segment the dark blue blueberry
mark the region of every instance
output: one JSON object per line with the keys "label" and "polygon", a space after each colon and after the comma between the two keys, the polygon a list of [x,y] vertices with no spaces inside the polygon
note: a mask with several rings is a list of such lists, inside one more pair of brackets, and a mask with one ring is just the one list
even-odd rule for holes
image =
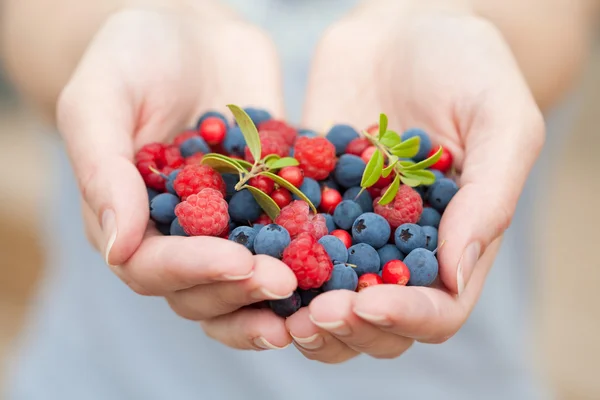
{"label": "dark blue blueberry", "polygon": [[348,249],[348,264],[356,265],[355,271],[359,277],[366,273],[377,273],[380,269],[380,260],[378,252],[371,246],[365,243],[359,243],[352,246]]}
{"label": "dark blue blueberry", "polygon": [[273,118],[272,117],[271,114],[267,111],[263,109],[251,107],[247,107],[243,109],[248,115],[255,125],[257,126],[261,123],[269,120]]}
{"label": "dark blue blueberry", "polygon": [[222,177],[226,185],[226,201],[230,201],[231,197],[236,193],[235,185],[239,182],[239,175],[230,173],[224,173],[223,172]]}
{"label": "dark blue blueberry", "polygon": [[[305,177],[302,184],[299,188],[302,193],[312,202],[315,207],[319,207],[321,200],[321,189],[319,183],[313,179]],[[301,199],[295,195],[292,196],[296,200]]]}
{"label": "dark blue blueberry", "polygon": [[429,207],[424,207],[420,218],[418,224],[422,226],[430,226],[438,228],[441,220],[441,215],[438,211],[433,208]]}
{"label": "dark blue blueberry", "polygon": [[228,126],[228,122],[226,118],[222,113],[215,111],[208,111],[201,115],[197,123],[197,128],[199,128],[202,122],[206,119],[210,117],[216,117],[220,119]]}
{"label": "dark blue blueberry", "polygon": [[231,232],[236,228],[238,227],[238,224],[231,220],[229,222],[229,232]]}
{"label": "dark blue blueberry", "polygon": [[415,224],[407,223],[399,226],[396,230],[394,235],[395,243],[399,250],[406,254],[417,248],[424,248],[426,244],[426,237],[421,226]]}
{"label": "dark blue blueberry", "polygon": [[348,251],[344,244],[340,239],[335,236],[331,235],[327,235],[320,238],[318,242],[324,247],[329,257],[333,264],[340,263],[346,263],[348,259]]}
{"label": "dark blue blueberry", "polygon": [[334,180],[334,178],[330,175],[329,177],[322,181],[320,181],[320,183],[322,186],[337,190],[338,191],[340,191],[340,187],[338,183]]}
{"label": "dark blue blueberry", "polygon": [[153,198],[150,204],[150,215],[151,219],[158,223],[167,224],[170,230],[170,225],[172,221],[176,218],[175,212],[175,208],[180,201],[178,197],[170,193],[161,193]]}
{"label": "dark blue blueberry", "polygon": [[255,229],[257,233],[266,225],[262,224],[255,224],[251,226],[253,227],[251,228]]}
{"label": "dark blue blueberry", "polygon": [[377,249],[385,245],[390,240],[391,228],[386,219],[379,215],[371,212],[361,214],[354,222],[352,226],[352,233],[353,241],[357,243],[366,243]]}
{"label": "dark blue blueberry", "polygon": [[227,153],[231,155],[244,156],[245,146],[246,148],[246,142],[240,128],[235,126],[228,129],[225,137],[223,143],[223,147]]}
{"label": "dark blue blueberry", "polygon": [[229,240],[237,243],[242,245],[252,252],[254,252],[254,247],[255,239],[257,235],[257,231],[253,228],[248,226],[241,226],[236,228],[231,232],[229,236]]}
{"label": "dark blue blueberry", "polygon": [[281,259],[284,249],[290,244],[291,240],[289,232],[281,226],[276,224],[270,224],[263,227],[258,233],[254,241],[254,250],[256,254],[263,254],[271,256],[275,258]]}
{"label": "dark blue blueberry", "polygon": [[334,171],[334,176],[336,180],[342,187],[349,188],[355,186],[359,186],[366,166],[365,162],[360,157],[349,154],[344,154],[339,159]]}
{"label": "dark blue blueberry", "polygon": [[339,124],[333,126],[329,131],[326,136],[327,139],[332,143],[333,143],[336,149],[336,154],[339,156],[345,153],[346,148],[349,143],[354,139],[359,137],[359,133],[352,127],[348,125],[343,124]]}
{"label": "dark blue blueberry", "polygon": [[189,236],[184,230],[180,224],[178,218],[175,218],[172,222],[170,226],[170,235],[175,236]]}
{"label": "dark blue blueberry", "polygon": [[380,269],[388,262],[392,260],[403,260],[405,256],[395,245],[391,244],[387,244],[377,250],[380,258]]}
{"label": "dark blue blueberry", "polygon": [[454,181],[447,178],[443,178],[436,182],[429,188],[428,193],[427,199],[430,205],[434,208],[442,214],[450,201],[458,191],[458,187]]}
{"label": "dark blue blueberry", "polygon": [[426,200],[427,191],[428,187],[426,186],[421,185],[413,188],[420,196],[424,203]]}
{"label": "dark blue blueberry", "polygon": [[344,200],[338,204],[334,210],[333,219],[336,225],[340,228],[345,230],[349,230],[352,226],[354,222],[363,212],[359,204],[351,200]]}
{"label": "dark blue blueberry", "polygon": [[294,152],[294,147],[291,147],[288,154],[290,158],[291,157],[294,157],[295,151]]}
{"label": "dark blue blueberry", "polygon": [[362,189],[359,185],[348,189],[346,191],[343,195],[343,200],[354,200],[360,205],[363,212],[373,212],[373,200],[371,196],[368,191],[364,190],[357,198],[357,196]]}
{"label": "dark blue blueberry", "polygon": [[156,197],[159,193],[159,192],[153,189],[146,187],[149,201],[149,204],[153,198]]}
{"label": "dark blue blueberry", "polygon": [[158,230],[162,235],[169,236],[170,234],[170,232],[171,224],[156,223],[156,226]]}
{"label": "dark blue blueberry", "polygon": [[313,299],[323,292],[322,291],[321,289],[310,289],[306,290],[298,289],[298,292],[301,297],[301,302],[303,307],[307,307]]}
{"label": "dark blue blueberry", "polygon": [[314,130],[306,129],[300,129],[298,132],[298,136],[305,136],[311,138],[317,137],[318,135]]}
{"label": "dark blue blueberry", "polygon": [[422,229],[426,237],[426,243],[424,247],[429,250],[433,252],[437,247],[438,245],[438,231],[435,227],[429,226],[424,226]]}
{"label": "dark blue blueberry", "polygon": [[206,154],[211,152],[211,151],[208,145],[202,137],[193,137],[188,139],[180,145],[180,149],[181,155],[185,158],[189,157],[197,153],[201,153]]}
{"label": "dark blue blueberry", "polygon": [[320,214],[323,215],[325,219],[328,230],[329,233],[338,228],[336,226],[332,216],[331,214],[323,213]]}
{"label": "dark blue blueberry", "polygon": [[229,203],[229,210],[230,218],[235,222],[242,224],[247,224],[258,219],[262,212],[261,208],[256,201],[250,191],[243,189],[243,190],[236,192],[232,197]]}
{"label": "dark blue blueberry", "polygon": [[414,249],[410,254],[408,254],[403,261],[410,271],[410,278],[407,285],[412,286],[429,286],[434,282],[438,274],[438,270],[439,268],[437,259],[431,251],[423,248]]}
{"label": "dark blue blueberry", "polygon": [[433,173],[435,177],[435,181],[437,181],[441,179],[445,178],[445,176],[441,171],[433,169],[428,170]]}
{"label": "dark blue blueberry", "polygon": [[301,308],[302,304],[302,300],[298,292],[294,292],[290,297],[285,299],[279,300],[271,300],[268,302],[269,306],[273,312],[277,315],[281,317],[286,318],[292,315]]}
{"label": "dark blue blueberry", "polygon": [[330,279],[323,284],[323,291],[342,290],[346,290],[355,291],[358,285],[358,276],[355,269],[342,263],[339,263],[334,265]]}
{"label": "dark blue blueberry", "polygon": [[430,138],[428,134],[424,131],[417,128],[406,130],[401,136],[401,138],[403,141],[416,136],[420,137],[420,145],[418,153],[413,157],[416,162],[425,160],[428,156],[432,148],[432,143]]}
{"label": "dark blue blueberry", "polygon": [[177,194],[173,186],[174,181],[181,170],[177,169],[169,173],[165,185],[167,192],[168,192],[172,194],[177,195]]}

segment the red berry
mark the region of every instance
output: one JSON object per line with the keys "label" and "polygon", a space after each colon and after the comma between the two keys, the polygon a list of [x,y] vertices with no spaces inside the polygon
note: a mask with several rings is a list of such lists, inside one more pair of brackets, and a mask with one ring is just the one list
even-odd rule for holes
{"label": "red berry", "polygon": [[370,126],[366,129],[367,133],[371,134],[372,135],[377,134],[379,131],[379,123],[378,125],[377,123]]}
{"label": "red berry", "polygon": [[382,176],[379,179],[372,187],[379,188],[377,189],[382,189],[386,187],[392,183],[393,179],[393,174],[391,174],[386,178]]}
{"label": "red berry", "polygon": [[175,213],[184,231],[191,236],[219,236],[228,230],[229,222],[228,205],[219,191],[209,188],[201,190],[198,194],[193,194],[187,197],[187,199],[177,205],[175,209]]}
{"label": "red berry", "polygon": [[324,137],[316,137],[312,138],[306,137],[301,137],[297,139],[294,148],[294,156],[298,161],[301,167],[304,171],[304,176],[318,180],[323,180],[335,169],[336,161],[336,155],[335,146]]}
{"label": "red berry", "polygon": [[[261,145],[261,159],[271,154],[275,154],[281,157],[285,157],[289,155],[290,147],[279,134],[273,131],[263,131],[259,134]],[[254,163],[254,158],[250,152],[247,146],[245,149],[245,160],[249,162]]]}
{"label": "red berry", "polygon": [[376,151],[376,147],[372,146],[369,146],[362,152],[361,156],[360,156],[365,163],[368,163],[370,159],[375,152]]}
{"label": "red berry", "polygon": [[378,274],[374,273],[368,273],[360,276],[358,280],[358,283],[356,291],[359,292],[370,286],[378,285],[379,284],[383,284],[383,280],[382,279]]}
{"label": "red berry", "polygon": [[348,145],[345,152],[348,154],[352,154],[357,156],[361,156],[365,149],[372,145],[371,144],[367,138],[354,138]]}
{"label": "red berry", "polygon": [[199,152],[190,156],[185,159],[185,164],[188,165],[200,165],[204,154]]}
{"label": "red berry", "polygon": [[283,253],[282,261],[289,266],[296,276],[299,288],[305,290],[318,288],[330,278],[333,267],[333,265],[324,247],[311,235],[307,233],[301,233],[290,243]]}
{"label": "red berry", "polygon": [[284,121],[271,119],[260,123],[257,127],[258,131],[273,131],[278,133],[290,147],[296,139],[297,134],[297,130],[285,122]]}
{"label": "red berry", "polygon": [[323,187],[322,191],[321,198],[320,208],[322,212],[329,213],[331,214],[342,200],[342,195],[337,190],[326,187]]}
{"label": "red berry", "polygon": [[410,271],[406,265],[402,261],[398,260],[392,260],[384,264],[382,271],[382,279],[384,283],[391,284],[396,284],[405,286],[408,282],[410,278]]}
{"label": "red berry", "polygon": [[423,209],[423,202],[421,196],[411,187],[407,185],[401,185],[393,201],[386,205],[382,205],[378,204],[380,197],[376,198],[373,203],[374,211],[385,218],[393,230],[405,223],[417,223],[421,216]]}
{"label": "red berry", "polygon": [[190,129],[181,133],[174,138],[173,143],[175,146],[179,146],[189,139],[200,135],[196,129]]}
{"label": "red berry", "polygon": [[171,145],[165,148],[165,159],[166,165],[174,169],[177,169],[185,164],[185,160],[182,156],[179,147],[175,145]]}
{"label": "red berry", "polygon": [[375,198],[380,196],[382,191],[381,190],[380,188],[377,188],[373,186],[367,188],[367,192],[370,194],[371,198]]}
{"label": "red berry", "polygon": [[304,179],[304,175],[303,170],[296,166],[289,166],[281,169],[278,173],[279,176],[289,182],[294,186],[299,188],[302,184]]}
{"label": "red berry", "polygon": [[329,233],[329,234],[334,236],[341,240],[346,247],[346,248],[350,248],[352,245],[352,238],[349,232],[346,231],[341,229],[336,229]]}
{"label": "red berry", "polygon": [[253,223],[258,224],[267,225],[272,223],[273,222],[269,216],[266,214],[264,213],[259,216],[259,218]]}
{"label": "red berry", "polygon": [[324,216],[318,214],[316,215],[310,212],[309,204],[301,200],[295,200],[288,205],[281,209],[279,216],[275,219],[275,223],[280,225],[287,229],[291,237],[294,238],[301,233],[307,232],[312,234],[317,240],[329,233],[326,224]]}
{"label": "red berry", "polygon": [[290,191],[284,188],[280,188],[275,190],[271,193],[271,197],[280,208],[282,208],[290,204],[293,199],[292,195],[291,195]]}
{"label": "red berry", "polygon": [[136,166],[146,185],[150,188],[160,191],[165,191],[165,180],[162,176],[163,170],[168,165],[165,157],[165,153],[167,146],[161,143],[151,143],[142,147],[136,154],[135,158]]}
{"label": "red berry", "polygon": [[257,188],[269,195],[273,192],[275,184],[273,180],[265,176],[259,176],[261,175],[254,177],[249,180],[249,185]]}
{"label": "red berry", "polygon": [[[442,153],[440,159],[434,164],[429,168],[438,170],[444,173],[450,170],[452,166],[453,160],[452,154],[444,147],[442,149]],[[433,156],[439,149],[439,147],[431,150],[428,156],[429,157]]]}
{"label": "red berry", "polygon": [[209,166],[205,165],[188,165],[183,168],[174,181],[173,185],[176,192],[182,200],[186,200],[188,196],[199,193],[202,189],[209,188],[214,189],[220,192],[224,198],[226,194],[226,185],[220,173]]}
{"label": "red berry", "polygon": [[226,124],[221,118],[215,117],[208,117],[202,121],[199,127],[199,133],[209,145],[213,145],[221,143],[224,139],[226,134],[227,128]]}

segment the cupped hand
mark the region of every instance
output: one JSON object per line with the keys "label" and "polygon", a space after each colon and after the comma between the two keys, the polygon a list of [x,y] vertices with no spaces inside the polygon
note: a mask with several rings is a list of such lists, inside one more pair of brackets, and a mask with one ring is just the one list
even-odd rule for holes
{"label": "cupped hand", "polygon": [[242,246],[222,239],[206,237],[162,237],[149,223],[148,198],[144,183],[133,162],[135,152],[144,144],[167,140],[194,122],[198,115],[209,109],[223,111],[227,103],[262,106],[281,117],[282,110],[278,64],[273,47],[262,33],[240,21],[226,11],[206,6],[199,14],[191,10],[165,9],[135,9],[120,11],[109,18],[94,38],[61,96],[57,108],[58,123],[80,187],[88,235],[115,274],[139,294],[165,297],[175,312],[188,319],[200,321],[208,335],[229,346],[242,349],[266,349],[287,346],[291,340],[282,320],[270,311],[247,306],[263,300],[289,296],[296,287],[296,279],[290,270],[277,260],[262,256],[254,256]]}
{"label": "cupped hand", "polygon": [[472,15],[467,9],[454,9],[446,3],[446,10],[408,8],[406,1],[374,1],[359,9],[329,30],[316,52],[305,110],[305,125],[318,129],[331,122],[348,123],[362,129],[376,122],[380,112],[388,114],[390,129],[401,131],[414,127],[422,128],[453,154],[459,177],[460,189],[443,214],[438,239],[446,242],[439,251],[440,283],[437,287],[408,287],[396,285],[376,285],[357,293],[346,291],[327,292],[287,320],[287,326],[295,340],[295,345],[309,358],[331,363],[341,362],[362,353],[381,358],[398,357],[416,341],[427,343],[441,343],[453,336],[465,322],[477,301],[500,244],[503,233],[509,225],[528,174],[541,149],[544,139],[543,119],[511,53],[500,33],[489,23]]}

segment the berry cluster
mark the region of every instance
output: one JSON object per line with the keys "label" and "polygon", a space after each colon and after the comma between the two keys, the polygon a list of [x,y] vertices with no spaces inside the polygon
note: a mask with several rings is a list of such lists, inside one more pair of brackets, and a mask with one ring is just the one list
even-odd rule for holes
{"label": "berry cluster", "polygon": [[338,124],[322,136],[313,131],[296,129],[284,121],[275,120],[266,110],[229,106],[236,121],[230,121],[222,114],[212,111],[201,116],[196,127],[179,134],[171,144],[153,143],[145,146],[136,154],[136,164],[148,188],[151,219],[161,234],[187,236],[218,236],[240,244],[253,253],[268,255],[282,260],[297,276],[298,290],[288,299],[272,301],[268,304],[276,314],[286,318],[308,303],[321,292],[335,290],[359,291],[377,284],[431,286],[438,277],[438,229],[442,214],[459,187],[449,176],[453,158],[445,148],[434,147],[429,136],[421,129],[412,129],[400,134],[387,130],[387,118],[382,114],[379,123],[360,133],[351,126]]}

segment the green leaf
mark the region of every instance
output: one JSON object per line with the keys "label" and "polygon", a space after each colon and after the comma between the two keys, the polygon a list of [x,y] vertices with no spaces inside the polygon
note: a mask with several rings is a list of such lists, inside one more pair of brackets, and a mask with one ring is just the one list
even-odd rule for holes
{"label": "green leaf", "polygon": [[231,173],[241,173],[246,171],[242,167],[233,160],[226,157],[217,157],[217,155],[211,153],[204,156],[201,161],[201,164],[207,165],[211,167],[220,172]]}
{"label": "green leaf", "polygon": [[295,166],[299,165],[299,163],[295,158],[291,157],[284,157],[273,161],[269,160],[266,164],[271,170],[281,169],[282,168],[290,166]]}
{"label": "green leaf", "polygon": [[416,170],[414,171],[403,171],[403,176],[410,179],[418,179],[422,185],[428,185],[426,186],[432,185],[435,181],[435,175],[431,171],[425,170]]}
{"label": "green leaf", "polygon": [[379,139],[381,139],[386,132],[387,131],[388,123],[388,119],[386,115],[382,113],[380,114],[379,127]]}
{"label": "green leaf", "polygon": [[212,158],[220,159],[230,163],[233,163],[238,167],[243,170],[245,170],[243,169],[249,170],[252,168],[252,164],[251,164],[244,160],[232,158],[221,154],[215,153],[209,153],[202,158],[204,158],[209,156]]}
{"label": "green leaf", "polygon": [[241,188],[248,189],[251,193],[259,205],[272,220],[274,220],[279,216],[280,210],[279,206],[275,202],[271,197],[264,192],[259,189],[252,186],[245,185]]}
{"label": "green leaf", "polygon": [[409,186],[414,187],[419,186],[421,183],[420,179],[417,179],[404,176],[401,176],[400,178],[401,182]]}
{"label": "green leaf", "polygon": [[425,160],[422,161],[411,166],[406,168],[406,170],[414,171],[415,170],[422,170],[427,168],[435,164],[441,157],[443,150],[441,146],[440,146],[437,152],[433,155]]}
{"label": "green leaf", "polygon": [[386,191],[379,201],[380,206],[381,205],[386,205],[392,202],[394,199],[399,189],[400,183],[400,175],[396,175],[392,183]]}
{"label": "green leaf", "polygon": [[385,168],[383,169],[382,176],[385,178],[387,178],[391,173],[394,169],[398,161],[398,157],[394,156],[391,156],[389,160],[389,165]]}
{"label": "green leaf", "polygon": [[269,154],[264,158],[263,162],[267,165],[270,163],[268,162],[272,162],[276,160],[280,159],[280,156],[276,154]]}
{"label": "green leaf", "polygon": [[303,193],[296,187],[286,180],[277,175],[267,171],[264,171],[257,174],[268,177],[280,186],[285,188],[289,190],[293,194],[294,194],[309,204],[314,213],[317,213],[317,209],[304,193]]}
{"label": "green leaf", "polygon": [[402,141],[400,137],[396,132],[392,131],[387,131],[379,140],[382,145],[388,148],[393,148],[398,145],[400,145]]}
{"label": "green leaf", "polygon": [[243,135],[250,152],[252,155],[256,163],[261,159],[261,145],[258,131],[252,120],[244,110],[238,106],[231,104],[227,106],[231,111]]}
{"label": "green leaf", "polygon": [[382,154],[378,148],[373,154],[366,166],[363,174],[360,186],[364,188],[368,188],[377,182],[381,176],[383,168],[384,160]]}
{"label": "green leaf", "polygon": [[392,154],[402,158],[409,158],[413,157],[418,153],[420,146],[420,137],[416,136],[408,139],[392,147],[390,151]]}

